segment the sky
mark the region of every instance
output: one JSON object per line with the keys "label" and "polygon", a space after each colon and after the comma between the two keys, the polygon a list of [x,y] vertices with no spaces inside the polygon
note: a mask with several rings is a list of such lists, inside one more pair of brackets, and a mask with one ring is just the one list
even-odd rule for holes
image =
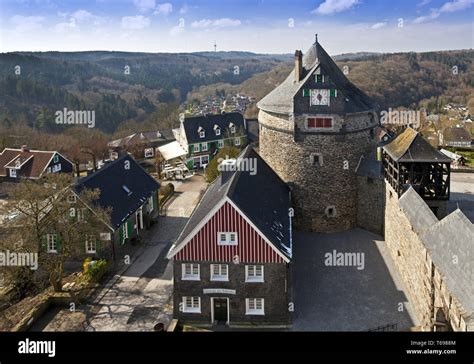
{"label": "sky", "polygon": [[252,0],[88,0],[0,0],[0,52],[23,51],[70,51],[105,50],[155,52],[179,52],[212,51],[215,43],[218,51],[247,51],[259,53],[293,53],[295,49],[307,50],[314,40],[316,32],[320,42],[331,55],[365,51],[374,52],[393,52],[445,50],[474,48],[474,0]]}

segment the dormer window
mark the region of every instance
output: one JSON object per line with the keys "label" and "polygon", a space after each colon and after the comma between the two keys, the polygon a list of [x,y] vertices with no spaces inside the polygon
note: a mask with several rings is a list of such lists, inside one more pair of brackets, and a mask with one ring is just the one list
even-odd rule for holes
{"label": "dormer window", "polygon": [[233,135],[236,131],[236,128],[234,124],[232,123],[229,124],[230,131]]}
{"label": "dormer window", "polygon": [[132,192],[126,185],[123,185],[122,188],[127,194],[129,197],[132,193]]}
{"label": "dormer window", "polygon": [[218,125],[214,125],[214,129],[215,133],[216,136],[220,136],[221,134],[221,130],[219,126]]}
{"label": "dormer window", "polygon": [[198,131],[200,138],[205,138],[205,131],[201,126],[200,128],[199,126]]}

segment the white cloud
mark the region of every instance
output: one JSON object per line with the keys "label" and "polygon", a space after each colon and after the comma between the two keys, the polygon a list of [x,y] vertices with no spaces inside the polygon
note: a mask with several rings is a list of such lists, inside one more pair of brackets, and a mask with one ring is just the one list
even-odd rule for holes
{"label": "white cloud", "polygon": [[474,5],[474,0],[455,0],[448,2],[444,3],[440,8],[436,8],[432,9],[428,15],[418,17],[413,20],[414,23],[422,23],[431,20],[437,19],[440,15],[444,13],[449,13],[464,10],[469,8],[473,3]]}
{"label": "white cloud", "polygon": [[379,29],[385,27],[387,24],[387,22],[380,22],[373,24],[371,27],[371,29]]}
{"label": "white cloud", "polygon": [[237,19],[225,18],[222,18],[218,19],[202,19],[198,21],[195,21],[191,23],[191,27],[195,28],[199,28],[203,29],[208,28],[214,28],[235,27],[241,25],[241,21]]}
{"label": "white cloud", "polygon": [[354,6],[359,3],[359,0],[326,0],[321,4],[314,10],[311,12],[324,15],[331,14],[348,10]]}
{"label": "white cloud", "polygon": [[164,3],[162,4],[158,4],[153,14],[157,15],[160,14],[167,16],[168,15],[172,12],[173,8],[172,4],[170,3]]}
{"label": "white cloud", "polygon": [[184,31],[184,27],[179,26],[175,26],[170,29],[169,34],[172,36],[177,36],[183,33]]}
{"label": "white cloud", "polygon": [[43,26],[40,24],[44,21],[44,17],[38,16],[28,16],[14,15],[10,20],[11,23],[14,27],[16,32],[25,32],[39,29]]}
{"label": "white cloud", "polygon": [[417,4],[418,7],[422,7],[430,3],[432,1],[430,0],[422,0],[421,2]]}
{"label": "white cloud", "polygon": [[189,9],[189,6],[186,4],[182,6],[179,11],[179,14],[183,15],[187,13],[188,13]]}
{"label": "white cloud", "polygon": [[150,11],[154,9],[156,5],[155,0],[134,0],[134,3],[137,8],[140,12],[146,12]]}
{"label": "white cloud", "polygon": [[74,18],[72,18],[68,21],[70,22],[62,22],[55,25],[54,30],[58,33],[64,33],[73,31],[77,32],[78,30],[76,24],[76,22]]}
{"label": "white cloud", "polygon": [[141,15],[140,15],[135,16],[123,17],[122,16],[121,23],[122,28],[127,29],[136,30],[145,28],[149,26],[150,24],[150,19]]}

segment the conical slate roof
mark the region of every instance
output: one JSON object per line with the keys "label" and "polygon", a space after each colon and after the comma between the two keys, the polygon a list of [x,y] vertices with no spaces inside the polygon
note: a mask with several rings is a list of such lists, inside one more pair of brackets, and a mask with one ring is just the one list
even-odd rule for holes
{"label": "conical slate roof", "polygon": [[375,106],[370,98],[363,92],[351,83],[324,49],[317,40],[303,56],[303,70],[301,78],[299,82],[296,81],[294,75],[294,69],[290,74],[282,83],[257,103],[257,107],[265,111],[281,114],[289,114],[294,112],[293,103],[293,99],[295,95],[319,66],[324,74],[328,75],[335,88],[346,98],[345,113],[352,113],[370,111],[374,110]]}

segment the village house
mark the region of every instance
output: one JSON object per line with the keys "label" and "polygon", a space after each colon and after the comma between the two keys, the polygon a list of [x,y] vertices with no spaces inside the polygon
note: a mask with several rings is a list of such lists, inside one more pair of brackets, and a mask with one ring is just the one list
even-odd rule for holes
{"label": "village house", "polygon": [[122,152],[130,152],[136,160],[138,160],[154,158],[156,154],[156,148],[174,140],[174,136],[170,128],[167,130],[135,133],[125,137],[109,142],[108,145],[110,149],[111,157],[115,158]]}
{"label": "village house", "polygon": [[472,138],[470,133],[466,128],[455,126],[457,127],[450,127],[446,128],[440,136],[440,145],[448,147],[459,147],[470,148],[471,146]]}
{"label": "village house", "polygon": [[[84,219],[84,214],[90,213],[90,209],[82,203],[79,197],[84,189],[92,190],[99,189],[100,193],[99,199],[93,202],[99,207],[105,209],[110,209],[110,223],[103,222],[103,231],[100,236],[84,237],[84,256],[90,256],[96,258],[115,259],[123,246],[140,236],[142,231],[154,223],[158,216],[158,200],[157,193],[159,185],[131,156],[125,155],[92,174],[79,180],[66,195],[67,201],[71,204],[71,208],[75,210],[74,215],[78,222]],[[57,235],[52,232],[44,236],[43,251],[54,254],[60,251],[61,244]]]}
{"label": "village house", "polygon": [[37,180],[47,173],[68,173],[72,174],[74,170],[74,164],[57,151],[51,151],[29,150],[25,144],[21,149],[5,148],[0,155],[0,182],[18,182],[25,179]]}
{"label": "village house", "polygon": [[237,112],[211,115],[196,116],[182,119],[179,129],[173,129],[174,136],[183,149],[188,152],[184,158],[186,166],[190,169],[205,167],[213,157],[221,149],[225,146],[234,146],[241,149],[247,142],[247,125],[243,115]]}
{"label": "village house", "polygon": [[[226,167],[218,178],[209,187],[178,238],[169,251],[168,258],[173,259],[174,271],[174,317],[183,322],[205,325],[220,324],[234,325],[243,324],[276,325],[288,325],[291,321],[292,286],[291,281],[292,239],[292,220],[291,195],[288,187],[251,147],[247,147],[236,160],[224,160],[221,165]],[[255,168],[248,168],[253,162]]]}

